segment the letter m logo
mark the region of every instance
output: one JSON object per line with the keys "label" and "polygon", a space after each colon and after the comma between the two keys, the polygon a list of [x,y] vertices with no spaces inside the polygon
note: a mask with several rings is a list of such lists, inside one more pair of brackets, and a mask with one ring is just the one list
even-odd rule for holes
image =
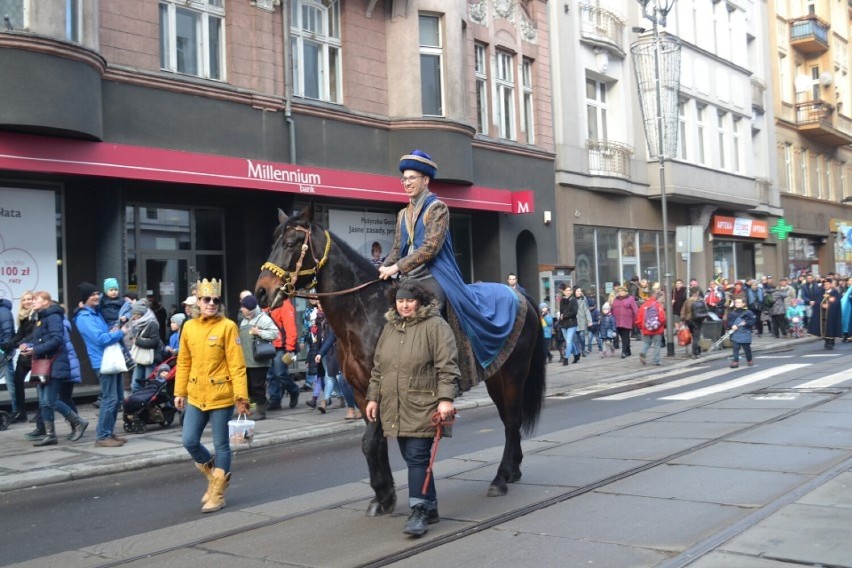
{"label": "letter m logo", "polygon": [[534,212],[534,192],[530,190],[523,190],[523,191],[512,192],[512,212],[515,214],[528,214]]}

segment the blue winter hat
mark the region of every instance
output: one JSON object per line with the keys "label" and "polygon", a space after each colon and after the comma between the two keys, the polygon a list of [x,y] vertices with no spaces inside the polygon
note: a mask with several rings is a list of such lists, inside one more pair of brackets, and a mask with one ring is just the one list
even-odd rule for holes
{"label": "blue winter hat", "polygon": [[119,290],[119,284],[117,278],[106,278],[103,283],[103,292],[107,292],[111,289]]}
{"label": "blue winter hat", "polygon": [[407,170],[412,170],[417,171],[432,179],[437,179],[437,165],[428,154],[419,150],[414,150],[409,154],[401,156],[399,167],[399,171],[403,172]]}

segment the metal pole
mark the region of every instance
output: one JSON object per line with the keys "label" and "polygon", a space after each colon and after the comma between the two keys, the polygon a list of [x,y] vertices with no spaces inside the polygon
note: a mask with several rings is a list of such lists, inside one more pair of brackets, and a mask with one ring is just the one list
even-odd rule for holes
{"label": "metal pole", "polygon": [[667,357],[673,357],[675,353],[673,338],[671,274],[669,270],[668,253],[669,246],[668,241],[668,230],[667,207],[665,176],[665,164],[662,107],[662,100],[660,70],[660,51],[661,45],[658,27],[658,5],[655,5],[655,17],[653,23],[653,34],[655,46],[654,54],[655,74],[656,81],[655,86],[657,102],[657,124],[658,152],[660,175],[660,187],[663,234],[663,261],[666,323],[665,332]]}

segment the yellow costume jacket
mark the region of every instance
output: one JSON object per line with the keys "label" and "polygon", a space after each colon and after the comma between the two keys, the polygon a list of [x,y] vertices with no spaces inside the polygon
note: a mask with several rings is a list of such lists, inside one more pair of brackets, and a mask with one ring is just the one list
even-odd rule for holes
{"label": "yellow costume jacket", "polygon": [[175,396],[187,397],[188,403],[204,411],[213,410],[233,406],[238,399],[248,400],[246,368],[236,323],[222,316],[218,315],[213,317],[203,317],[189,320],[183,327],[178,355],[175,390]]}

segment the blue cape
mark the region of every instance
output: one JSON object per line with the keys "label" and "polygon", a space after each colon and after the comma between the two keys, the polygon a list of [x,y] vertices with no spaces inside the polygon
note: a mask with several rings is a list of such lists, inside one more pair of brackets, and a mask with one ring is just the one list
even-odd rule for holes
{"label": "blue cape", "polygon": [[[504,284],[492,283],[465,284],[455,260],[451,236],[448,232],[437,255],[427,263],[427,267],[444,291],[449,302],[456,314],[471,344],[473,353],[481,367],[487,368],[501,351],[514,325],[519,303],[518,296],[510,287]],[[413,243],[416,249],[423,245],[425,234],[425,227],[423,219],[429,207],[438,197],[432,194],[427,197],[415,223]],[[401,255],[406,257],[409,247],[409,236],[406,224],[402,222],[401,227],[402,246]]]}

